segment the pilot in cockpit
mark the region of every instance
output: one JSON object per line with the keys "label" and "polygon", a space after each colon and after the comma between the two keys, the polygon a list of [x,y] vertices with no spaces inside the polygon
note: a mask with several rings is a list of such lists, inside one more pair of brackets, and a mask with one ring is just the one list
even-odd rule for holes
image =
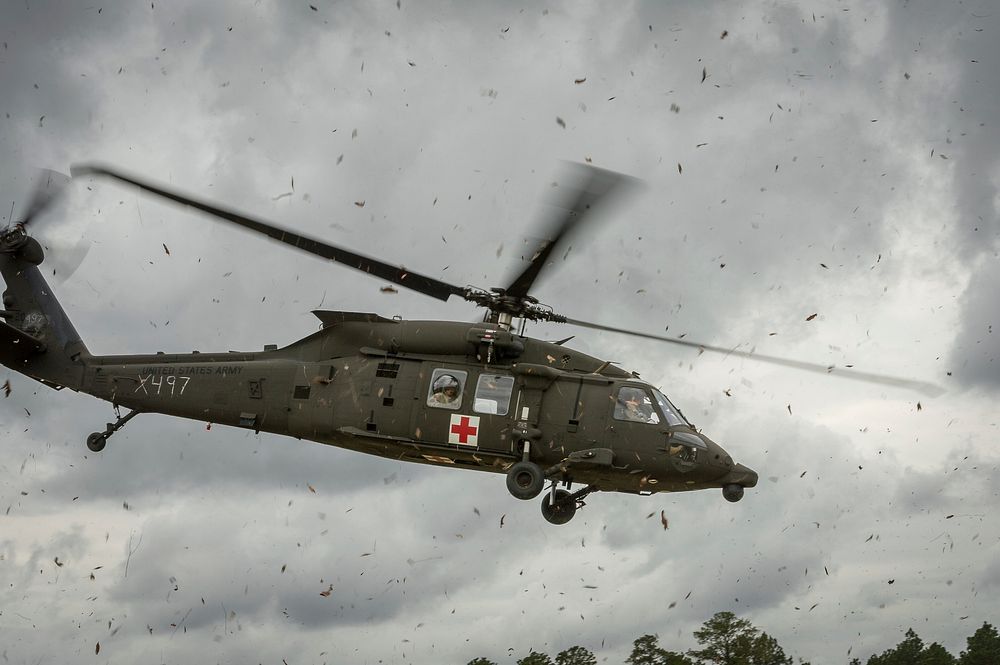
{"label": "pilot in cockpit", "polygon": [[616,418],[628,421],[655,424],[659,424],[659,417],[655,411],[647,395],[641,389],[630,387],[623,387],[620,391],[615,411]]}
{"label": "pilot in cockpit", "polygon": [[460,392],[460,383],[455,377],[449,374],[442,374],[433,382],[431,398],[427,401],[431,405],[450,405],[455,404]]}

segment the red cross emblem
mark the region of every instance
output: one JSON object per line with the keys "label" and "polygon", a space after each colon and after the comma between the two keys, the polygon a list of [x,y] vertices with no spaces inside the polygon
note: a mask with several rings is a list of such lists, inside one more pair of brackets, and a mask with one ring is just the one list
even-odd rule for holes
{"label": "red cross emblem", "polygon": [[451,414],[449,434],[449,443],[472,446],[477,446],[478,438],[479,420],[479,416],[469,416],[457,414]]}

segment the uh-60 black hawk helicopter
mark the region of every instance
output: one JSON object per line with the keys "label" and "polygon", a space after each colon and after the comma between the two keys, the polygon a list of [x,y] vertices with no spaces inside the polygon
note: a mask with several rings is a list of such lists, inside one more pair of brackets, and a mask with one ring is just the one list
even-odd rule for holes
{"label": "uh-60 black hawk helicopter", "polygon": [[[505,287],[488,290],[457,286],[239,214],[107,167],[75,166],[72,175],[109,177],[381,279],[444,301],[454,295],[487,309],[482,322],[410,321],[357,312],[315,311],[322,329],[285,347],[246,352],[92,356],[38,270],[44,256],[41,245],[27,231],[54,196],[53,187],[36,194],[23,219],[0,233],[0,272],[6,285],[0,319],[0,363],[55,389],[69,388],[113,403],[118,420],[86,439],[90,451],[102,451],[108,439],[138,413],[159,413],[301,438],[394,459],[506,474],[509,493],[525,501],[543,493],[543,518],[554,524],[568,523],[588,495],[598,490],[645,494],[718,488],[733,503],[757,483],[758,473],[734,461],[722,447],[694,428],[664,394],[634,374],[558,343],[525,337],[526,321],[550,321],[647,338],[826,373],[830,367],[719,347],[571,319],[538,302],[528,293],[560,244],[600,202],[631,180],[621,174],[578,164],[577,185],[563,188],[564,200],[528,266]],[[937,387],[893,377],[837,370],[843,376],[931,391]]]}

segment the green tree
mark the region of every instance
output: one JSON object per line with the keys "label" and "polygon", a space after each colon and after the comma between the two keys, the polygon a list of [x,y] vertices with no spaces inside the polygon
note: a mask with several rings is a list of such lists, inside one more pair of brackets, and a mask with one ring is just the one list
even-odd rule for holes
{"label": "green tree", "polygon": [[917,665],[956,665],[957,661],[955,657],[948,652],[943,646],[937,643],[933,643],[927,646],[921,654]]}
{"label": "green tree", "polygon": [[724,611],[717,613],[694,632],[694,637],[702,648],[690,650],[686,652],[700,664],[723,665],[751,665],[750,655],[757,631],[748,620],[739,619],[733,612]]}
{"label": "green tree", "polygon": [[903,640],[893,648],[886,651],[879,655],[874,655],[869,658],[866,665],[916,665],[924,649],[923,642],[911,627],[906,633]]}
{"label": "green tree", "polygon": [[663,649],[658,645],[658,635],[644,635],[634,641],[632,652],[625,662],[631,665],[695,665],[685,655]]}
{"label": "green tree", "polygon": [[469,665],[498,665],[495,662],[483,657],[478,657],[466,663]]}
{"label": "green tree", "polygon": [[648,634],[634,640],[633,645],[633,649],[630,655],[625,661],[630,665],[663,665],[667,656],[667,651],[661,648],[658,643],[658,636]]}
{"label": "green tree", "polygon": [[967,648],[962,652],[958,661],[960,665],[995,665],[1000,662],[1000,636],[992,625],[985,623],[972,636],[967,638]]}
{"label": "green tree", "polygon": [[695,665],[693,661],[683,654],[669,651],[667,651],[667,656],[664,665]]}
{"label": "green tree", "polygon": [[557,654],[555,661],[555,665],[597,665],[597,659],[592,652],[585,648],[580,646],[573,646]]}
{"label": "green tree", "polygon": [[554,665],[551,659],[548,655],[532,650],[529,655],[517,661],[517,665]]}
{"label": "green tree", "polygon": [[793,661],[792,657],[786,655],[776,639],[763,632],[752,640],[750,645],[749,662],[753,665],[793,665]]}
{"label": "green tree", "polygon": [[924,645],[921,639],[911,627],[905,634],[904,639],[895,649],[895,654],[899,663],[904,664],[917,663],[924,649]]}

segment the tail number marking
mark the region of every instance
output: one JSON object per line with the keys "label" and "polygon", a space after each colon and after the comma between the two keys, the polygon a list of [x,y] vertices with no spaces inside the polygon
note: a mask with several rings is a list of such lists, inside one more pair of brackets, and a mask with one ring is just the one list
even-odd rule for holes
{"label": "tail number marking", "polygon": [[165,375],[149,374],[145,375],[139,374],[139,383],[134,392],[138,393],[141,390],[145,395],[164,396],[172,397],[182,395],[192,377],[186,376]]}

